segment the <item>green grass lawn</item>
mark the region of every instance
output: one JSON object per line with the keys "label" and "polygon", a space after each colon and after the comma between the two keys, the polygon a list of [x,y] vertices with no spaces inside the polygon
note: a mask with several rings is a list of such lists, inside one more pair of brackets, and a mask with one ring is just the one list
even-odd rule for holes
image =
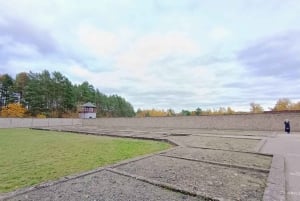
{"label": "green grass lawn", "polygon": [[166,149],[170,147],[170,144],[153,141],[118,138],[103,137],[88,135],[81,135],[68,133],[58,132],[23,129],[0,129],[0,193],[12,191],[19,188],[40,183],[44,181],[56,179],[60,177],[93,169],[102,166],[115,163],[119,161],[141,155]]}

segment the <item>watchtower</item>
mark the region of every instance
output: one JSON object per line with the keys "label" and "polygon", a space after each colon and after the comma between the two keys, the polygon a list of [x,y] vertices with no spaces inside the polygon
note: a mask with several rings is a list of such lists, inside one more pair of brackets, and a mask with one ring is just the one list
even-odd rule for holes
{"label": "watchtower", "polygon": [[79,113],[79,118],[86,119],[96,118],[96,106],[90,102],[86,103],[82,105],[81,105]]}

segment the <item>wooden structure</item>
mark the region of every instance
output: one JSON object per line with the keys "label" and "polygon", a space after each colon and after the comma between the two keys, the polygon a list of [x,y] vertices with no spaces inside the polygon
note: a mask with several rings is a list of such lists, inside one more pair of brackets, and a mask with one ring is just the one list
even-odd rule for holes
{"label": "wooden structure", "polygon": [[79,114],[79,118],[84,119],[95,119],[96,117],[96,106],[90,102],[83,104],[80,108]]}

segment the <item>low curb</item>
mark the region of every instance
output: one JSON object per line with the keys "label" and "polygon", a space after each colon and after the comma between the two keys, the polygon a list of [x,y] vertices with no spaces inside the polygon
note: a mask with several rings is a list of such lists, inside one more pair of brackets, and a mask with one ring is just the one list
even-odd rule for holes
{"label": "low curb", "polygon": [[264,193],[263,200],[264,201],[275,201],[273,200],[280,201],[285,201],[286,199],[286,195],[285,176],[285,166],[284,157],[279,155],[274,155],[273,157],[269,175],[267,182],[267,186]]}
{"label": "low curb", "polygon": [[264,173],[268,173],[271,171],[268,169],[260,168],[248,166],[236,165],[228,163],[214,162],[216,161],[202,160],[189,158],[183,157],[174,156],[162,153],[158,155],[171,158],[175,158],[185,160],[198,162],[210,164],[215,165],[227,167],[232,168],[234,168],[246,170],[260,172]]}
{"label": "low curb", "polygon": [[260,151],[267,141],[267,139],[265,138],[261,140],[257,145],[255,149],[255,152],[260,152]]}

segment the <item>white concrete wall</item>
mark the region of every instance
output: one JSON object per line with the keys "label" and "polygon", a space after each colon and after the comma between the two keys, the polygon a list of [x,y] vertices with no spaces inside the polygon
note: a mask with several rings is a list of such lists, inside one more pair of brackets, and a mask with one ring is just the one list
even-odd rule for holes
{"label": "white concrete wall", "polygon": [[79,113],[79,118],[84,119],[91,119],[89,118],[95,119],[96,117],[96,113]]}
{"label": "white concrete wall", "polygon": [[233,115],[202,116],[172,117],[157,117],[135,118],[109,118],[87,119],[75,119],[53,118],[46,119],[24,118],[0,118],[0,128],[23,127],[53,126],[73,125],[96,126],[103,128],[119,127],[130,128],[195,128],[204,129],[249,130],[281,131],[285,128],[283,123],[285,119],[289,119],[291,124],[291,132],[295,131],[300,132],[300,113],[280,113],[278,114],[255,114]]}
{"label": "white concrete wall", "polygon": [[134,127],[141,128],[145,127],[168,128],[194,128],[205,129],[248,130],[255,130],[278,131],[282,131],[284,127],[283,123],[285,119],[289,119],[291,123],[291,130],[300,132],[300,113],[281,113],[279,114],[255,114],[233,115],[198,116],[170,117],[157,117],[135,118],[102,118],[86,120],[83,121],[83,125],[92,126],[96,126],[105,128],[108,127],[122,127],[127,128]]}

